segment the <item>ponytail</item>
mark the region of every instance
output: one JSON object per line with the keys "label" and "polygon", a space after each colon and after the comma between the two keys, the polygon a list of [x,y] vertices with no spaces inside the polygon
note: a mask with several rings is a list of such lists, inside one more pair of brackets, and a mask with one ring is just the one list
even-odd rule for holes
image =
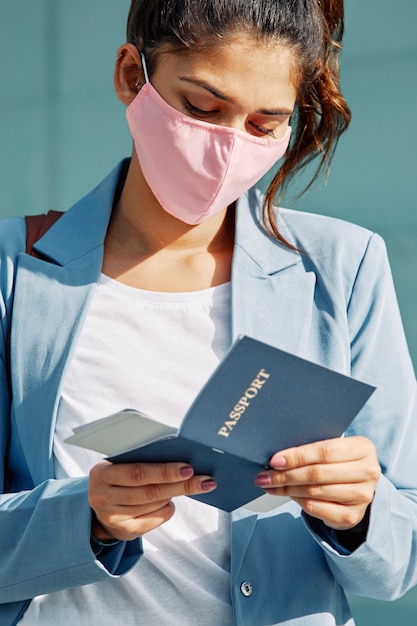
{"label": "ponytail", "polygon": [[330,164],[340,136],[348,128],[351,118],[351,112],[340,90],[339,60],[344,30],[344,13],[343,0],[318,0],[324,23],[324,53],[312,68],[310,76],[306,73],[299,95],[295,114],[292,120],[293,136],[283,164],[273,179],[267,191],[263,211],[264,222],[269,232],[287,247],[294,248],[280,233],[276,223],[274,206],[276,202],[277,195],[281,196],[286,187],[297,173],[319,155],[319,163],[312,178],[302,193],[306,192],[316,180],[324,168],[330,169]]}

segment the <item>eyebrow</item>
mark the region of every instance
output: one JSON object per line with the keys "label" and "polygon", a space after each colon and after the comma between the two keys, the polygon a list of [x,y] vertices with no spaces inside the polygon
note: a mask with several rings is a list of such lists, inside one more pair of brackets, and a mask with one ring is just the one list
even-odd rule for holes
{"label": "eyebrow", "polygon": [[[219,91],[212,86],[207,82],[189,77],[184,76],[180,76],[179,79],[183,81],[188,82],[204,89],[210,93],[215,97],[221,100],[230,104],[234,104],[235,103],[234,99]],[[275,116],[290,115],[294,112],[292,109],[282,108],[270,110],[263,109],[258,112],[264,115]]]}

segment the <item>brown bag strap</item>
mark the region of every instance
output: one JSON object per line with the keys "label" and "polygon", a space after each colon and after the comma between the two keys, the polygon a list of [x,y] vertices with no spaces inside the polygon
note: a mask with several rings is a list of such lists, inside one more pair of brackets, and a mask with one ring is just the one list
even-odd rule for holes
{"label": "brown bag strap", "polygon": [[42,258],[33,248],[34,245],[64,213],[52,210],[45,214],[25,216],[26,226],[27,231],[26,238],[26,253],[37,258]]}
{"label": "brown bag strap", "polygon": [[[52,210],[45,214],[25,216],[26,226],[26,253],[37,258],[44,258],[33,249],[34,245],[49,229],[61,216],[64,213],[57,211],[52,211]],[[11,319],[10,320],[5,341],[6,370],[11,398],[10,358]]]}

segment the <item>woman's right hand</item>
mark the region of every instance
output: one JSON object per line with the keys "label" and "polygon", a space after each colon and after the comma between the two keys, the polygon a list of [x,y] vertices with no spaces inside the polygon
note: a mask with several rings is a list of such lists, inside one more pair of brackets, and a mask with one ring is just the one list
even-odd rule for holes
{"label": "woman's right hand", "polygon": [[210,476],[194,476],[193,467],[183,463],[148,463],[114,464],[104,461],[94,466],[90,472],[89,489],[89,503],[95,515],[92,526],[92,534],[101,541],[115,539],[129,541],[141,536],[169,520],[174,513],[175,507],[171,500],[175,496],[208,493],[216,488],[216,484]]}

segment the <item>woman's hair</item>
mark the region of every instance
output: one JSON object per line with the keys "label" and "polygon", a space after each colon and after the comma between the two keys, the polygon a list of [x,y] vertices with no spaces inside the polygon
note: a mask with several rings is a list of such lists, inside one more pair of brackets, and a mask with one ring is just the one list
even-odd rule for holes
{"label": "woman's hair", "polygon": [[349,108],[339,88],[339,57],[344,27],[344,13],[343,0],[132,0],[127,27],[127,40],[145,52],[151,74],[159,55],[163,51],[180,52],[206,50],[227,41],[228,35],[245,31],[266,42],[273,41],[287,46],[293,51],[299,67],[300,79],[296,109],[291,119],[292,139],[283,162],[268,188],[263,209],[265,227],[287,246],[292,247],[279,232],[275,219],[274,204],[277,194],[282,191],[295,174],[319,154],[320,158],[315,174],[306,189],[310,187],[324,167],[329,166],[339,138],[349,125],[351,116]]}

